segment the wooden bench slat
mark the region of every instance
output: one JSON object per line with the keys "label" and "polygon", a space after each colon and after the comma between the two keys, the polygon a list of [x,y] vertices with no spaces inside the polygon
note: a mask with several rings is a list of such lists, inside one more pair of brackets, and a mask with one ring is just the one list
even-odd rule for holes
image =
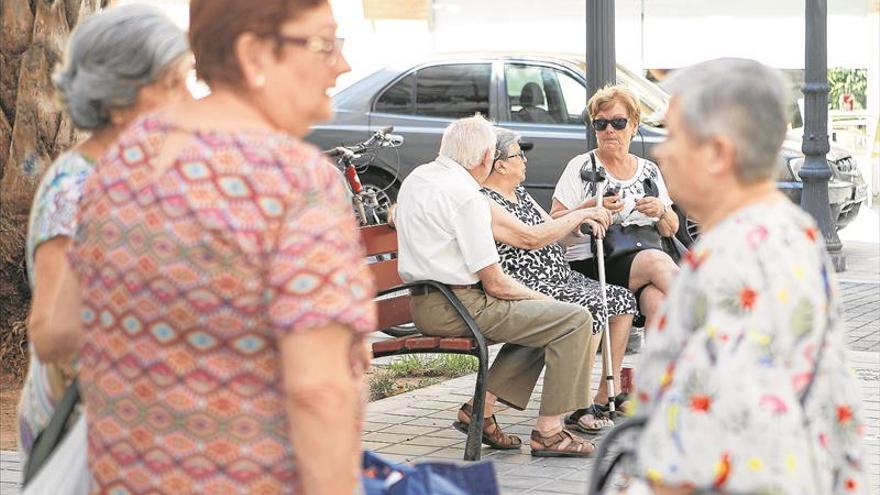
{"label": "wooden bench slat", "polygon": [[378,329],[386,329],[395,326],[413,322],[410,310],[410,301],[411,297],[407,295],[385,299],[377,300],[376,304],[378,312]]}
{"label": "wooden bench slat", "polygon": [[363,227],[359,229],[361,233],[363,241],[367,251],[368,256],[380,254],[397,252],[398,247],[396,231],[387,224],[378,225]]}
{"label": "wooden bench slat", "polygon": [[445,351],[455,351],[467,353],[477,348],[475,339],[464,337],[437,337],[421,335],[410,336],[390,339],[374,343],[372,347],[374,354],[381,354],[394,353],[402,351],[428,351],[432,350]]}
{"label": "wooden bench slat", "polygon": [[368,266],[375,280],[377,291],[381,291],[402,284],[398,271],[398,259],[393,259],[370,264]]}

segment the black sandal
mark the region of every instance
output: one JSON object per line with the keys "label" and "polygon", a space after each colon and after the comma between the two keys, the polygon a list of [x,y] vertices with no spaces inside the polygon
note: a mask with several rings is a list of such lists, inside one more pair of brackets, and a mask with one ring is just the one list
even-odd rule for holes
{"label": "black sandal", "polygon": [[[607,411],[603,410],[595,404],[591,404],[589,407],[577,410],[565,418],[565,426],[574,428],[579,431],[587,434],[596,435],[613,428],[614,425]],[[584,425],[581,421],[582,417],[590,415],[596,421],[611,421],[611,423],[598,428],[591,428]]]}

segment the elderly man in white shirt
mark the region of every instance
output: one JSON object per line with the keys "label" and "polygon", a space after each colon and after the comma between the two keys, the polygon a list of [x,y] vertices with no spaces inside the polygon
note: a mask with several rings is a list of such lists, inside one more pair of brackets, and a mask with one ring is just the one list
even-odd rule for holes
{"label": "elderly man in white shirt", "polygon": [[[491,171],[496,139],[491,124],[479,116],[454,121],[444,132],[438,158],[433,162],[419,166],[404,180],[400,190],[395,218],[399,245],[399,272],[404,281],[433,280],[449,285],[463,303],[488,339],[504,344],[488,374],[483,442],[495,448],[516,450],[523,443],[518,437],[503,433],[493,418],[495,400],[520,410],[525,409],[542,370],[546,367],[540,412],[530,438],[531,453],[535,456],[586,457],[594,451],[594,445],[563,428],[561,415],[589,404],[587,353],[591,335],[592,317],[581,306],[556,301],[526,287],[504,273],[500,265],[492,233],[490,205],[479,189]],[[441,336],[466,336],[465,325],[439,293],[427,290],[413,295],[412,304],[414,323],[426,334]],[[469,402],[459,410],[457,428],[466,430],[474,412]]]}

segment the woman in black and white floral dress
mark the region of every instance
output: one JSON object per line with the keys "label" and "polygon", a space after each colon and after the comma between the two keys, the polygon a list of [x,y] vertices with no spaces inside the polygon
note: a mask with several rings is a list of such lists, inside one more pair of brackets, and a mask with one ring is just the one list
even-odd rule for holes
{"label": "woman in black and white floral dress", "polygon": [[[541,229],[539,245],[517,246],[502,242],[496,244],[504,271],[528,287],[558,300],[581,305],[593,315],[594,346],[588,358],[593,358],[605,316],[602,305],[600,285],[597,281],[571,269],[565,258],[565,248],[558,242],[566,233],[554,237],[550,232],[556,222],[538,205],[521,184],[525,177],[526,158],[518,142],[519,137],[513,132],[502,129],[496,129],[498,140],[495,163],[482,191],[492,200],[493,232],[499,241],[498,229],[500,224],[510,224],[517,221],[535,230]],[[636,302],[633,293],[624,287],[608,284],[606,288],[610,324],[613,328],[619,326],[628,330],[637,311]],[[582,432],[593,433],[603,430],[613,424],[596,408],[592,406],[572,414],[566,422],[577,426]],[[576,233],[568,233],[569,240]]]}

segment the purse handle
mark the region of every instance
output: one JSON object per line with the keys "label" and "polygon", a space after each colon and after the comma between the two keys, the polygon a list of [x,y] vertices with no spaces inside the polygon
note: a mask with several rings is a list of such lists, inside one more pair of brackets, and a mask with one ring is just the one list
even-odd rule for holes
{"label": "purse handle", "polygon": [[35,438],[31,451],[26,463],[23,478],[23,486],[26,486],[46,463],[63,439],[67,429],[68,421],[80,400],[80,393],[78,379],[74,379],[65,391],[63,396],[46,427]]}

